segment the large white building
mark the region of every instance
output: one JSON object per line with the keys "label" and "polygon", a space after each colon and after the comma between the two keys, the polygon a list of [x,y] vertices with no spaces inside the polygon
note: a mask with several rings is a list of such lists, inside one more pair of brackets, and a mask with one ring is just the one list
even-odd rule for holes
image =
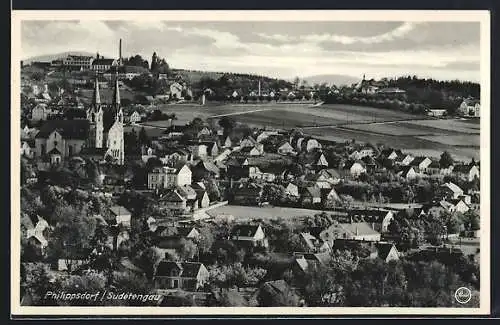
{"label": "large white building", "polygon": [[170,188],[188,185],[192,184],[192,173],[190,169],[187,165],[183,165],[178,168],[166,167],[166,166],[154,168],[148,175],[148,189],[161,189]]}
{"label": "large white building", "polygon": [[95,57],[91,56],[73,55],[69,55],[65,58],[64,58],[62,63],[64,67],[69,68],[75,70],[89,70],[91,67]]}

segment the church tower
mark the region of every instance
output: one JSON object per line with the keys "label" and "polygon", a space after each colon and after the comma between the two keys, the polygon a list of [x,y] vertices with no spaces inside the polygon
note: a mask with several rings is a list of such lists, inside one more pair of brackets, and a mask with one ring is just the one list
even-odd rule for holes
{"label": "church tower", "polygon": [[123,111],[120,106],[121,102],[120,103],[119,83],[118,76],[116,73],[115,78],[115,87],[113,97],[112,105],[112,109],[116,112],[114,124],[111,127],[108,132],[107,143],[107,149],[106,156],[110,156],[117,164],[122,165],[124,164],[124,148]]}
{"label": "church tower", "polygon": [[99,148],[103,148],[103,111],[101,103],[100,96],[98,78],[96,77],[95,81],[93,98],[91,107],[87,111],[87,120],[89,120],[91,127],[90,142],[91,140],[91,147]]}

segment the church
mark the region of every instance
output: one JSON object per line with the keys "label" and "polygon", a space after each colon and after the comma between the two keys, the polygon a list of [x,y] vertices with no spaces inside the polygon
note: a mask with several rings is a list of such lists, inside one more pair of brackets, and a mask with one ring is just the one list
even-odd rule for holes
{"label": "church", "polygon": [[110,119],[110,114],[106,114],[104,107],[101,102],[99,90],[99,84],[96,77],[93,97],[91,106],[87,112],[87,119],[90,123],[89,144],[94,151],[104,155],[104,160],[113,162],[120,165],[124,165],[124,114],[121,106],[120,99],[119,82],[116,76],[112,103],[110,109],[114,116]]}

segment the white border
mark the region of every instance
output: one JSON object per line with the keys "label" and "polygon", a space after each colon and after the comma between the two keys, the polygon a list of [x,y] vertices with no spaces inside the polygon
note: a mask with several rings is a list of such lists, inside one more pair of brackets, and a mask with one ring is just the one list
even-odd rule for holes
{"label": "white border", "polygon": [[[488,11],[437,10],[427,11],[394,10],[390,11],[349,10],[329,11],[313,10],[309,11],[287,10],[261,11],[91,11],[33,11],[13,10],[11,17],[11,122],[11,185],[12,201],[11,214],[11,314],[16,315],[121,315],[139,316],[156,315],[164,316],[229,315],[336,315],[430,315],[434,314],[453,315],[489,314],[490,310],[490,168],[490,16]],[[480,308],[397,308],[393,307],[373,308],[344,307],[340,308],[310,307],[291,308],[287,307],[108,307],[34,307],[20,306],[20,233],[19,229],[20,219],[20,154],[20,121],[19,117],[20,103],[19,92],[20,86],[21,20],[135,20],[155,20],[188,21],[349,21],[448,21],[481,22],[481,123],[481,145],[481,230],[480,257],[481,263]]]}

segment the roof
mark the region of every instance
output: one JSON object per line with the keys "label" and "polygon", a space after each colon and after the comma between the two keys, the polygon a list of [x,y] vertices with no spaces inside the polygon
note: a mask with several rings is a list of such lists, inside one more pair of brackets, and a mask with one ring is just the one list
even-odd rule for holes
{"label": "roof", "polygon": [[344,230],[352,234],[353,235],[378,235],[379,233],[373,229],[372,228],[368,223],[364,222],[360,222],[356,223],[343,223],[339,224]]}
{"label": "roof", "polygon": [[434,161],[427,167],[430,168],[441,168],[440,164],[438,163],[440,162]]}
{"label": "roof", "polygon": [[406,177],[408,175],[409,171],[413,169],[414,171],[415,173],[415,170],[413,168],[413,166],[403,166],[400,171],[401,175],[404,177]]}
{"label": "roof", "polygon": [[179,190],[179,194],[183,195],[186,198],[190,198],[197,197],[197,194],[195,190],[189,185],[184,185],[186,186],[181,186],[177,189]]}
{"label": "roof", "polygon": [[116,59],[99,58],[101,59],[97,59],[93,60],[92,65],[112,65],[115,60]]}
{"label": "roof", "polygon": [[217,174],[219,173],[219,169],[214,163],[206,161],[201,160],[196,166],[198,167],[202,167],[206,170],[215,174]]}
{"label": "roof", "polygon": [[309,248],[314,249],[315,247],[315,243],[317,240],[318,239],[309,233],[300,233],[300,235],[304,240],[306,244]]}
{"label": "roof", "polygon": [[188,278],[196,278],[198,274],[200,269],[203,265],[202,263],[192,262],[182,262],[165,261],[161,261],[157,267],[156,276],[170,276],[172,270],[176,269],[180,271],[179,277]]}
{"label": "roof", "polygon": [[377,249],[379,257],[385,260],[393,247],[394,247],[394,244],[390,243],[376,243],[375,245]]}
{"label": "roof", "polygon": [[88,120],[49,120],[44,123],[37,134],[35,138],[47,138],[53,131],[57,130],[58,134],[59,132],[63,138],[68,139],[76,139],[83,140],[87,139],[90,127],[90,124]]}
{"label": "roof", "polygon": [[54,147],[53,149],[48,152],[48,154],[53,155],[53,154],[58,155],[62,154],[61,153],[58,149]]}
{"label": "roof", "polygon": [[442,186],[447,188],[451,190],[452,192],[457,193],[461,193],[463,192],[461,188],[455,184],[451,182],[449,182],[442,185]]}
{"label": "roof", "polygon": [[453,172],[460,173],[469,173],[471,169],[474,165],[455,165],[453,168]]}
{"label": "roof", "polygon": [[171,190],[173,191],[170,191],[161,199],[168,202],[183,202],[185,201],[184,197],[175,190]]}
{"label": "roof", "polygon": [[113,214],[117,216],[120,215],[131,215],[131,212],[126,209],[125,207],[116,205],[109,208],[109,209]]}
{"label": "roof", "polygon": [[321,192],[319,188],[317,187],[307,187],[305,193],[309,193],[311,196],[315,197],[319,197],[321,196]]}
{"label": "roof", "polygon": [[240,224],[242,225],[237,225],[233,227],[232,231],[232,235],[253,237],[257,231],[257,229],[261,226],[257,225],[250,225]]}
{"label": "roof", "polygon": [[429,158],[422,156],[418,156],[420,157],[415,157],[410,164],[410,166],[417,166],[421,163],[426,159],[427,159]]}
{"label": "roof", "polygon": [[193,227],[177,227],[176,230],[178,234],[179,235],[184,237],[188,236],[190,232],[194,229],[197,230]]}
{"label": "roof", "polygon": [[263,290],[267,291],[269,294],[274,295],[285,293],[290,289],[289,285],[287,284],[285,280],[276,280],[274,281],[270,281],[263,284],[262,289]]}

